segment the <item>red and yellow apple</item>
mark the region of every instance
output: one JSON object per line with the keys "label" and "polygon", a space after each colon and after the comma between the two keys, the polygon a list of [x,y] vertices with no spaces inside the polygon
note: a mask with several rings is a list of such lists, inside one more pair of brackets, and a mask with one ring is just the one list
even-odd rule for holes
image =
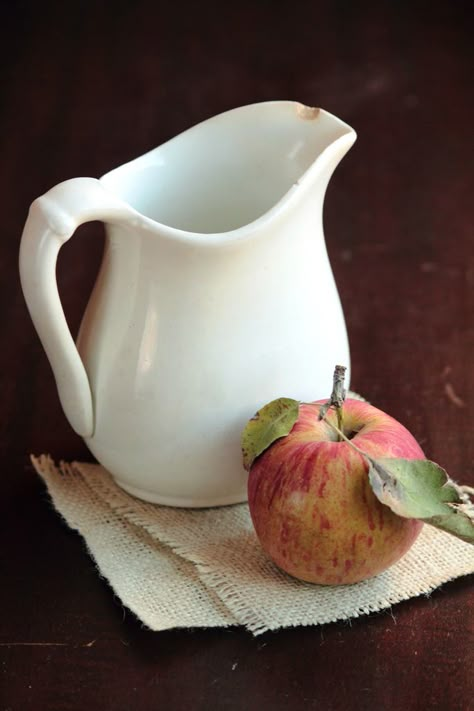
{"label": "red and yellow apple", "polygon": [[[420,532],[422,523],[417,520],[399,517],[375,497],[369,481],[367,460],[347,442],[338,440],[338,435],[328,422],[318,419],[321,403],[300,405],[298,419],[288,435],[276,441],[253,462],[249,473],[248,492],[250,513],[258,537],[264,550],[279,567],[297,579],[320,584],[345,584],[354,583],[378,574],[396,562],[408,551]],[[414,438],[405,427],[387,414],[367,403],[348,398],[343,405],[343,432],[358,448],[372,457],[396,457],[408,459],[425,459],[425,455]],[[336,413],[330,410],[325,419],[337,424]]]}

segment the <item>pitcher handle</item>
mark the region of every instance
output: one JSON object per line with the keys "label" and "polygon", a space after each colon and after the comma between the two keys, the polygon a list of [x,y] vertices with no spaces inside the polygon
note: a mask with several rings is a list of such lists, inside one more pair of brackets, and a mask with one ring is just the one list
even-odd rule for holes
{"label": "pitcher handle", "polygon": [[120,222],[130,215],[131,208],[106,190],[98,180],[90,178],[76,178],[60,183],[32,203],[22,235],[19,260],[21,284],[28,309],[53,371],[61,403],[66,416],[74,430],[83,437],[92,437],[94,430],[94,416],[92,392],[87,374],[67,324],[59,296],[56,279],[56,264],[60,248],[73,234],[76,228],[84,222],[95,220]]}

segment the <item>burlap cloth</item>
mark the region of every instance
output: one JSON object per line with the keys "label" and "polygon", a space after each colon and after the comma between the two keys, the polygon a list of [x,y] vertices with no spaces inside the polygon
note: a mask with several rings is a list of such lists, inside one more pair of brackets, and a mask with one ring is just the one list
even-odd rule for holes
{"label": "burlap cloth", "polygon": [[148,504],[132,497],[119,488],[100,465],[78,463],[55,465],[48,455],[32,459],[34,466],[46,484],[54,506],[70,527],[81,533],[98,569],[124,604],[151,630],[161,630],[182,627],[222,627],[241,624],[254,634],[290,626],[318,624],[355,617],[388,608],[396,603],[421,594],[426,594],[447,581],[474,572],[474,547],[426,525],[413,547],[397,564],[375,578],[348,586],[318,586],[297,581],[282,572],[265,556],[255,536],[246,504],[202,510],[178,509]]}

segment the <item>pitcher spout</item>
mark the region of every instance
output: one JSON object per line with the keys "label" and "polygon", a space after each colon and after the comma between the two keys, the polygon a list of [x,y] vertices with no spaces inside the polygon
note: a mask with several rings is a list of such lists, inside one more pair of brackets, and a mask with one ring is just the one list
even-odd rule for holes
{"label": "pitcher spout", "polygon": [[324,191],[334,170],[356,140],[357,135],[353,128],[332,114],[322,109],[308,106],[301,104],[295,104],[296,114],[304,125],[305,121],[310,125],[301,127],[301,140],[304,145],[308,165],[303,165],[303,171],[296,185],[313,183],[317,181],[320,191],[324,196]]}

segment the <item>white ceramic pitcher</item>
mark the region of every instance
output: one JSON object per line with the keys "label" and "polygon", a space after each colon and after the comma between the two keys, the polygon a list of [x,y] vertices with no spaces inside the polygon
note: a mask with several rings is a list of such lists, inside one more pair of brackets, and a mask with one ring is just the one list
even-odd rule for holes
{"label": "white ceramic pitcher", "polygon": [[[240,433],[249,417],[265,403],[281,395],[306,400],[328,396],[335,363],[349,365],[349,350],[343,314],[327,255],[322,226],[323,198],[331,173],[357,137],[353,129],[327,112],[288,101],[274,101],[245,106],[211,118],[137,159],[106,174],[102,179],[78,178],[61,183],[33,202],[23,233],[20,255],[21,280],[28,308],[54,372],[62,406],[72,426],[121,487],[144,500],[170,505],[199,507],[228,504],[246,500],[246,473],[241,464]],[[100,272],[82,323],[76,348],[63,313],[54,276],[58,251],[82,222],[101,219],[106,224],[106,247]]]}

